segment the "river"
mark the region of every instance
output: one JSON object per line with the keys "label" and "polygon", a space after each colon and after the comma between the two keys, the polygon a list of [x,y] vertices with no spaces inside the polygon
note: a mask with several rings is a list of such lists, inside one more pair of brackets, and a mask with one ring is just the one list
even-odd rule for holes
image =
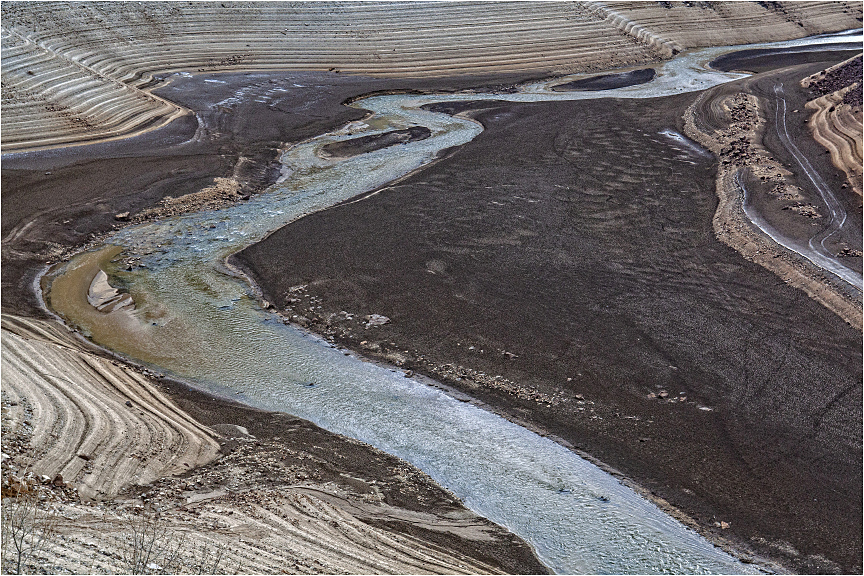
{"label": "river", "polygon": [[[483,99],[516,101],[573,100],[603,97],[649,98],[703,89],[744,76],[708,70],[704,64],[731,48],[717,48],[688,53],[658,66],[656,79],[646,84],[596,93],[550,91],[546,82],[529,84],[512,94],[385,95],[361,99],[352,105],[374,112],[374,116],[291,147],[282,156],[284,178],[263,193],[235,206],[127,227],[108,238],[102,248],[79,255],[51,274],[50,303],[61,316],[101,345],[196,386],[257,406],[301,416],[333,432],[356,438],[410,462],[461,498],[470,509],[508,528],[533,545],[540,559],[558,573],[745,573],[758,571],[720,550],[603,471],[563,447],[491,413],[455,399],[396,370],[363,361],[293,327],[259,307],[248,284],[224,268],[225,258],[294,220],[381,186],[429,163],[440,150],[468,142],[483,130],[472,120],[421,110],[422,105],[434,102]],[[428,126],[432,137],[344,159],[319,157],[317,150],[330,142],[412,126]],[[101,313],[86,302],[86,289],[100,268],[106,271],[111,284],[129,291],[136,305]],[[781,43],[774,46],[857,41],[848,35]],[[562,83],[585,76],[556,79]]]}

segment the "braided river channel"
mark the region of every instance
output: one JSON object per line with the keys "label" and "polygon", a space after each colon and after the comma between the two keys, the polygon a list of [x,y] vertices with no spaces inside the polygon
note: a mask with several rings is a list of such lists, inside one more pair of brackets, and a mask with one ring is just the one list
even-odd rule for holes
{"label": "braided river channel", "polygon": [[[375,113],[366,119],[293,146],[282,154],[283,179],[249,200],[225,209],[199,212],[124,228],[108,238],[103,246],[77,256],[45,276],[50,305],[65,321],[106,348],[190,384],[261,408],[294,414],[334,432],[356,438],[412,463],[462,499],[470,509],[504,526],[530,543],[544,564],[559,573],[755,573],[758,567],[741,563],[671,517],[608,474],[561,445],[393,369],[366,362],[296,328],[260,307],[248,282],[225,267],[225,258],[294,220],[382,186],[432,161],[440,150],[469,142],[483,130],[474,120],[425,111],[420,106],[436,102],[489,99],[523,102],[604,98],[648,98],[699,90],[744,76],[710,70],[705,63],[733,48],[716,48],[685,54],[658,66],[656,78],[645,84],[600,92],[552,92],[546,83],[527,84],[510,94],[379,95],[356,101],[352,105]],[[432,137],[342,159],[321,157],[317,151],[327,143],[414,126],[429,127]],[[861,32],[745,48],[788,47],[831,42],[860,44]],[[112,294],[112,286],[132,296],[97,310],[95,306]],[[680,135],[671,133],[683,151],[696,145]]]}

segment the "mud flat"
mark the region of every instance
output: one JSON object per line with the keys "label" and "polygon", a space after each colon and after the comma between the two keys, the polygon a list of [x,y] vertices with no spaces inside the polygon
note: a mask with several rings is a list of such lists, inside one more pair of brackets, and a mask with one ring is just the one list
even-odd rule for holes
{"label": "mud flat", "polygon": [[[713,223],[718,238],[778,275],[783,281],[800,288],[860,331],[862,321],[860,284],[855,284],[855,269],[860,270],[860,263],[853,258],[836,258],[837,253],[858,249],[860,234],[854,224],[860,216],[847,195],[843,198],[851,216],[835,236],[839,243],[828,256],[834,257],[828,264],[850,279],[845,281],[808,262],[807,257],[820,261],[823,255],[805,247],[832,216],[800,168],[782,156],[789,155],[776,140],[771,148],[771,130],[776,130],[775,100],[771,91],[775,85],[796,85],[803,72],[798,71],[776,77],[769,74],[752,78],[738,84],[706,91],[686,114],[686,133],[716,153],[721,161],[716,185],[720,203]],[[775,239],[756,232],[760,227]],[[840,192],[844,190],[834,179],[834,188]]]}
{"label": "mud flat", "polygon": [[552,89],[556,91],[585,90],[592,91],[613,89],[642,84],[651,81],[654,77],[656,73],[653,68],[646,68],[631,71],[618,73],[595,76],[562,84],[555,85]]}
{"label": "mud flat", "polygon": [[[574,103],[514,104],[488,103],[475,115],[486,131],[448,158],[365,199],[305,217],[240,253],[237,259],[264,289],[264,297],[289,318],[354,350],[433,377],[476,398],[515,421],[528,422],[612,466],[688,514],[708,534],[766,554],[799,571],[856,571],[861,559],[860,449],[861,391],[860,333],[827,309],[717,240],[714,234],[716,164],[712,153],[682,136],[684,114],[695,96],[683,95],[656,101],[599,100]],[[370,325],[372,315],[386,316],[387,324]]]}
{"label": "mud flat", "polygon": [[856,2],[703,3],[596,2],[452,3],[284,3],[202,2],[190,4],[155,2],[139,5],[103,3],[83,4],[59,12],[50,2],[6,2],[2,10],[4,151],[63,146],[122,137],[151,130],[188,115],[190,111],[151,91],[173,72],[326,70],[383,77],[434,77],[518,72],[548,75],[601,70],[655,62],[688,48],[738,44],[795,38],[860,27],[861,5]]}

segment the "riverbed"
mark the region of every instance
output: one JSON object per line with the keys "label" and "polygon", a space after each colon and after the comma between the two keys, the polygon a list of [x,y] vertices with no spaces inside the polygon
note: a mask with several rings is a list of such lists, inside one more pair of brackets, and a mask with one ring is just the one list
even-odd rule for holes
{"label": "riverbed", "polygon": [[[357,438],[413,463],[464,500],[471,509],[507,527],[533,545],[541,559],[556,572],[577,573],[741,573],[752,570],[692,532],[604,472],[554,442],[388,368],[367,363],[289,325],[259,306],[251,287],[224,267],[226,257],[300,217],[378,188],[432,161],[440,151],[470,141],[483,129],[473,120],[425,111],[420,107],[433,102],[488,99],[516,101],[569,100],[603,97],[649,98],[702,89],[743,76],[706,70],[704,64],[729,48],[692,52],[660,66],[653,82],[597,93],[552,93],[547,82],[529,84],[513,94],[387,95],[358,100],[353,104],[376,114],[366,120],[293,146],[282,156],[284,179],[267,191],[229,209],[193,214],[127,228],[106,240],[109,247],[81,255],[53,274],[50,303],[63,317],[104,346],[204,388],[261,407],[295,414],[333,431]],[[318,151],[328,143],[419,125],[430,129],[432,137],[343,159],[325,158]],[[114,286],[130,293],[136,306],[105,314],[82,304],[81,297],[100,268]],[[672,135],[689,147],[697,146],[676,133]]]}

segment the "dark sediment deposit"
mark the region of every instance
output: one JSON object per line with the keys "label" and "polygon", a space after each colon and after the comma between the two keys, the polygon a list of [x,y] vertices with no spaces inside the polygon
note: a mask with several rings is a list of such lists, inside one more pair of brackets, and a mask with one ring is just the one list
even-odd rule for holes
{"label": "dark sediment deposit", "polygon": [[[240,73],[236,72],[188,77],[170,76],[168,83],[154,92],[194,112],[160,129],[129,139],[50,150],[4,155],[2,175],[3,202],[2,219],[3,248],[2,311],[40,317],[44,314],[31,287],[34,278],[47,262],[57,260],[80,245],[116,228],[123,222],[115,217],[126,212],[130,220],[169,196],[175,198],[198,191],[213,184],[215,177],[237,180],[239,200],[263,189],[278,178],[280,167],[276,161],[281,146],[303,140],[365,116],[367,111],[342,105],[349,98],[374,91],[404,90],[411,88],[442,91],[484,86],[497,91],[534,77],[528,74],[397,80],[316,72]],[[244,91],[248,97],[231,100],[237,90]]]}
{"label": "dark sediment deposit", "polygon": [[[242,252],[237,259],[261,285],[268,300],[312,329],[363,353],[439,379],[514,419],[544,429],[612,466],[690,515],[707,531],[780,560],[798,571],[861,571],[861,335],[803,293],[716,240],[711,222],[716,206],[714,161],[661,134],[667,130],[683,131],[681,116],[696,95],[687,94],[660,100],[610,100],[533,104],[477,103],[440,105],[436,111],[472,112],[487,129],[471,143],[442,155],[442,160],[364,200],[308,216]],[[341,106],[347,98],[375,90],[407,89],[452,90],[494,82],[502,92],[519,77],[393,81],[321,73],[239,74],[214,75],[226,83],[204,82],[208,77],[175,78],[158,93],[197,112],[162,129],[128,140],[3,158],[3,311],[41,315],[31,282],[45,262],[118,225],[118,213],[136,214],[165,198],[195,192],[219,177],[236,178],[243,195],[259,191],[278,176],[277,149],[365,116],[365,111]],[[274,87],[285,91],[278,101],[223,103],[244,85],[264,93]],[[370,326],[365,316],[386,315],[389,323]],[[222,416],[209,417],[183,404],[204,422],[226,421]],[[236,422],[253,429],[250,419],[239,413]],[[316,90],[294,89],[293,84],[316,84]],[[311,296],[322,309],[308,312]]]}
{"label": "dark sediment deposit", "polygon": [[746,50],[725,54],[709,63],[710,67],[723,71],[741,71],[757,73],[773,70],[785,66],[822,62],[832,59],[836,62],[849,58],[861,52],[861,46],[853,43],[843,44],[813,45],[804,50],[795,48],[775,49],[771,48]]}
{"label": "dark sediment deposit", "polygon": [[551,88],[555,91],[598,91],[615,89],[647,83],[655,78],[656,72],[653,67],[625,72],[594,76],[587,78],[556,85]]}
{"label": "dark sediment deposit", "polygon": [[[486,104],[474,116],[486,126],[481,136],[430,167],[367,198],[305,217],[240,253],[236,260],[262,285],[266,298],[290,318],[352,349],[434,377],[465,392],[515,420],[530,422],[619,470],[690,515],[707,531],[771,556],[800,571],[861,570],[861,336],[831,312],[716,239],[711,224],[716,205],[714,160],[662,135],[665,130],[682,131],[682,113],[696,96],[688,94],[659,100],[612,100],[527,104]],[[363,319],[377,313],[390,320],[374,326]]]}
{"label": "dark sediment deposit", "polygon": [[407,143],[427,139],[432,133],[427,127],[417,126],[406,129],[397,130],[330,143],[321,148],[321,152],[331,157],[344,158],[385,148],[399,144]]}

